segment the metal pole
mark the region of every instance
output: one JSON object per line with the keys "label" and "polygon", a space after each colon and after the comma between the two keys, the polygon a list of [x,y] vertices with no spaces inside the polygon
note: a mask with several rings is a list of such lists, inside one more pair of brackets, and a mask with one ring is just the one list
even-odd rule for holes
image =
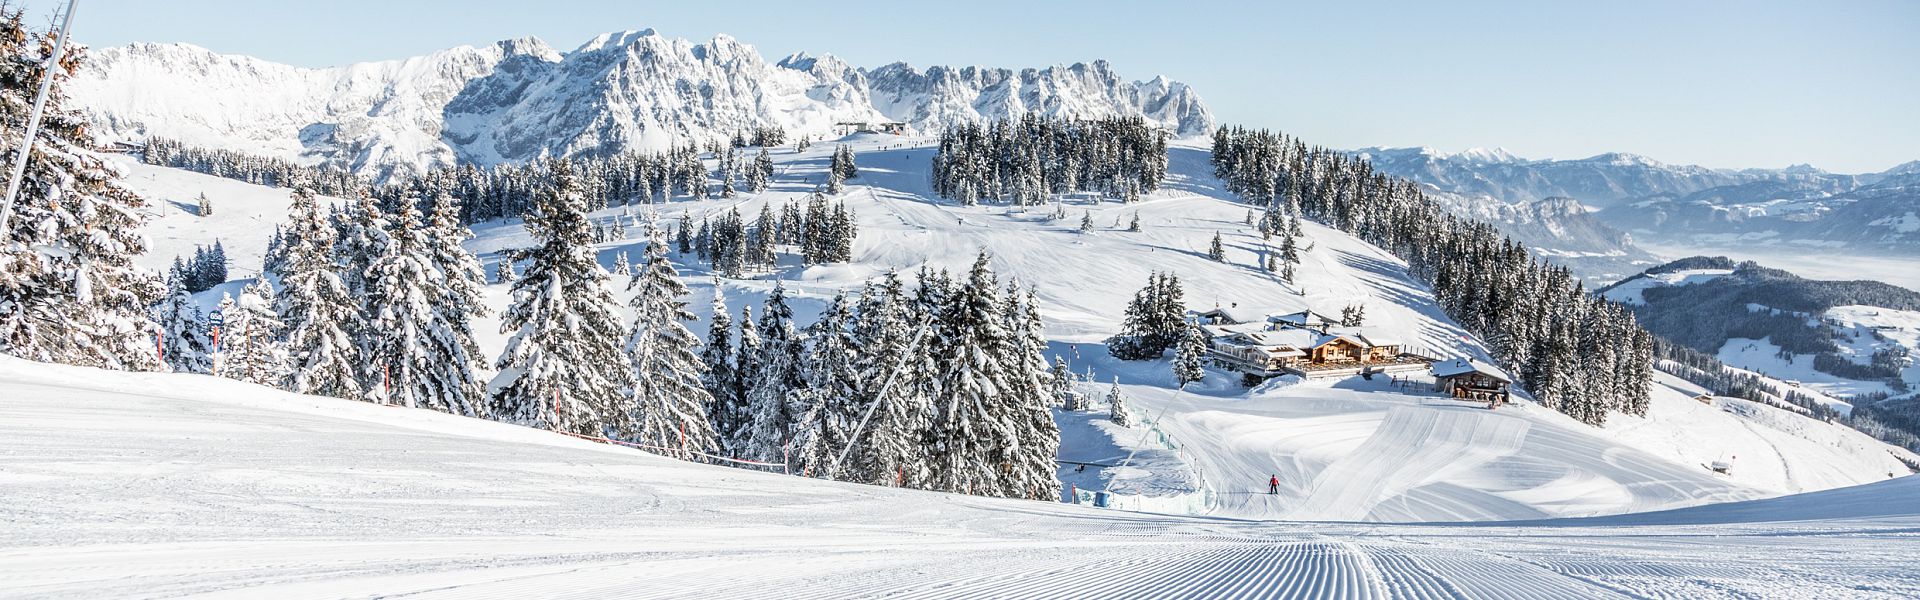
{"label": "metal pole", "polygon": [[[1184,390],[1186,383],[1182,383],[1178,387],[1174,398],[1162,406],[1156,418],[1152,419],[1148,430],[1143,432],[1135,447],[1117,467],[1125,467],[1129,465],[1131,460],[1147,439],[1148,435],[1153,432],[1153,427],[1156,427],[1159,422],[1159,417],[1163,417],[1172,402],[1179,399]],[[1105,491],[1111,493],[1110,482]]]}
{"label": "metal pole", "polygon": [[69,0],[54,47],[43,66],[42,80],[31,110],[22,145],[13,165],[4,200],[0,202],[0,241],[4,241],[15,202],[50,91],[54,78],[54,71],[59,65],[59,59],[63,52],[78,0]]}
{"label": "metal pole", "polygon": [[921,326],[905,348],[901,352],[901,358],[880,389],[873,404],[871,404],[856,428],[850,435],[846,445],[833,464],[834,473],[838,473],[842,464],[855,445],[858,438],[870,421],[877,409],[886,399],[886,394],[916,347],[932,324],[932,319],[928,319]]}

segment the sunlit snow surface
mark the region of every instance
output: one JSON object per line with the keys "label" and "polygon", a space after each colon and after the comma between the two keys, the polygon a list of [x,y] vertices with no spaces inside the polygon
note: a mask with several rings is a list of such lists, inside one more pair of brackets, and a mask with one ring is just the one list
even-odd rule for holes
{"label": "sunlit snow surface", "polygon": [[1400,525],[1280,522],[1162,516],[851,485],[683,463],[519,427],[359,402],[298,396],[228,381],[186,375],[116,374],[0,359],[0,597],[119,597],[585,597],[1122,597],[1801,597],[1910,598],[1920,593],[1920,477],[1761,501],[1659,513],[1510,525]]}
{"label": "sunlit snow surface", "polygon": [[[909,275],[923,266],[964,271],[979,250],[990,250],[998,275],[1036,288],[1053,354],[1072,361],[1074,373],[1094,373],[1084,391],[1098,403],[1117,377],[1141,421],[1153,419],[1187,451],[1172,454],[1145,430],[1113,431],[1101,405],[1088,415],[1063,416],[1063,458],[1112,466],[1139,449],[1127,468],[1064,472],[1065,480],[1084,489],[1112,486],[1128,508],[1252,518],[1428,522],[1589,516],[1664,509],[1825,489],[1881,480],[1903,468],[1887,446],[1849,429],[1764,409],[1741,414],[1693,402],[1694,389],[1664,378],[1646,418],[1614,414],[1605,430],[1588,427],[1550,410],[1523,404],[1496,411],[1358,378],[1249,393],[1232,377],[1218,372],[1177,396],[1167,362],[1115,362],[1098,342],[1118,330],[1125,302],[1157,270],[1180,274],[1189,307],[1306,305],[1335,314],[1345,305],[1366,305],[1367,324],[1392,332],[1419,351],[1437,355],[1479,352],[1395,257],[1355,238],[1310,222],[1296,286],[1255,267],[1264,241],[1244,223],[1248,209],[1223,193],[1201,148],[1178,144],[1170,153],[1168,185],[1137,204],[1068,200],[1065,218],[1050,218],[1053,207],[958,206],[933,199],[928,189],[929,139],[865,135],[815,145],[805,153],[776,148],[774,188],[762,194],[695,202],[678,199],[656,208],[661,219],[699,218],[737,207],[751,220],[765,204],[803,198],[823,180],[828,156],[839,142],[854,147],[861,174],[841,196],[861,224],[852,263],[804,267],[789,258],[775,272],[721,281],[732,310],[761,302],[778,277],[787,287],[797,318],[807,323],[836,291],[858,292],[862,283],[892,268]],[[157,248],[143,262],[157,267],[217,235],[235,259],[235,278],[252,271],[286,205],[286,192],[177,170],[134,164],[121,156],[130,188],[155,198],[159,218],[148,228]],[[469,245],[491,268],[502,249],[532,244],[516,221],[481,223]],[[714,287],[709,273],[692,257],[676,259],[692,291],[688,307],[703,318],[691,327],[703,334]],[[628,227],[630,239],[600,244],[600,259],[609,268],[620,251],[639,256],[641,228]],[[475,324],[484,357],[496,357],[505,342],[491,316]],[[196,217],[167,200],[190,199],[203,190],[216,205],[213,217]],[[1227,262],[1210,261],[1204,249],[1216,231],[1223,237]],[[485,299],[497,315],[507,300],[506,285],[491,285]],[[1720,460],[1737,464],[1730,477],[1711,473],[1703,466]],[[1270,474],[1282,479],[1281,494],[1259,495]],[[623,216],[621,207],[594,213],[603,224]],[[1092,217],[1094,232],[1079,232],[1082,214]],[[1124,230],[1137,214],[1143,231]],[[220,299],[218,290],[200,298],[210,305]]]}
{"label": "sunlit snow surface", "polygon": [[[1176,395],[1165,362],[1114,362],[1096,342],[1118,329],[1120,308],[1153,271],[1178,271],[1194,308],[1304,300],[1324,311],[1364,302],[1369,320],[1429,352],[1478,352],[1394,257],[1314,223],[1297,287],[1252,267],[1262,244],[1209,174],[1204,150],[1175,148],[1169,185],[1137,205],[1069,203],[1063,220],[997,206],[957,207],[927,198],[925,139],[854,138],[862,174],[843,197],[862,225],[853,264],[805,267],[787,262],[774,274],[721,282],[735,313],[783,279],[804,322],[832,295],[891,269],[964,268],[985,247],[1002,277],[1037,287],[1054,353],[1095,374],[1084,389],[1097,403],[1117,377],[1139,420],[1155,420],[1185,451],[1166,450],[1147,429],[1112,427],[1103,408],[1063,417],[1063,458],[1110,465],[1139,449],[1126,469],[1062,470],[1069,483],[1124,492],[1120,504],[1206,515],[1178,517],[842,485],[660,460],[527,429],[367,404],[301,397],[199,376],[110,374],[12,361],[0,362],[0,596],[159,597],[217,590],[236,597],[441,596],[717,597],[1284,596],[1518,597],[1914,596],[1916,482],[1884,480],[1900,467],[1888,447],[1845,428],[1729,399],[1696,403],[1697,388],[1663,377],[1647,418],[1613,415],[1605,428],[1591,428],[1526,403],[1495,411],[1363,379],[1246,390],[1220,372]],[[286,203],[286,192],[126,162],[129,187],[156,198],[152,267],[218,235],[237,261],[234,277],[249,275]],[[778,150],[774,191],[754,197],[666,204],[668,220],[802,197],[821,181],[830,143],[802,154]],[[1882,483],[1754,504],[1704,506],[1646,527],[1621,521],[1547,521],[1525,526],[1374,523],[1571,518],[1726,502],[1875,482]],[[492,222],[469,244],[491,267],[499,250],[529,243],[517,224]],[[704,318],[714,288],[706,271],[685,260],[690,307]],[[503,339],[490,320],[476,324],[485,356],[496,355]],[[603,265],[640,247],[633,239],[600,245]],[[1227,263],[1208,260],[1203,249],[1216,230],[1226,239]],[[201,190],[216,204],[212,218],[184,210]],[[1731,476],[1709,474],[1703,464],[1738,456]],[[1281,494],[1262,494],[1268,474],[1282,479]],[[504,306],[505,286],[493,285],[486,302]],[[1077,231],[1083,209],[1097,225],[1092,234]],[[1136,212],[1144,231],[1123,231]],[[1736,512],[1744,524],[1714,523]]]}

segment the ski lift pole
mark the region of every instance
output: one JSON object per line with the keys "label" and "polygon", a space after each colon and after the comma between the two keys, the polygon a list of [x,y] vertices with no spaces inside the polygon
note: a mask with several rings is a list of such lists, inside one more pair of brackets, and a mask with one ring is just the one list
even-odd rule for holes
{"label": "ski lift pole", "polygon": [[[1126,467],[1138,451],[1146,442],[1148,434],[1154,433],[1160,420],[1172,402],[1170,401],[1161,407],[1155,418],[1151,419],[1151,424],[1143,434],[1135,446],[1117,467]],[[1184,391],[1187,383],[1181,383],[1177,389],[1174,399],[1177,400]],[[1110,483],[1104,491],[1111,493]]]}
{"label": "ski lift pole", "polygon": [[875,401],[867,410],[855,430],[850,434],[846,445],[833,464],[834,473],[838,473],[842,465],[880,405],[886,401],[886,395],[899,373],[905,366],[905,362],[930,328],[933,320],[929,319],[923,323],[901,353],[901,358],[876,395]]}
{"label": "ski lift pole", "polygon": [[69,0],[53,50],[43,65],[41,82],[31,110],[21,147],[15,159],[6,191],[4,201],[0,201],[0,236],[8,230],[15,200],[18,193],[40,122],[44,113],[45,106],[54,78],[54,71],[59,65],[78,0]]}

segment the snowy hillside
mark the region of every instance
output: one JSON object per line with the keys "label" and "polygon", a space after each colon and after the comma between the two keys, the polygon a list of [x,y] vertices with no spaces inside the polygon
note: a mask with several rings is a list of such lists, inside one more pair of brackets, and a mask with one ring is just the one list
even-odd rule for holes
{"label": "snowy hillside", "polygon": [[1777,390],[1806,394],[1845,411],[1849,409],[1842,399],[1863,394],[1909,395],[1909,389],[1920,382],[1920,370],[1910,358],[1920,352],[1920,293],[1874,281],[1828,281],[1805,279],[1788,272],[1720,257],[1692,257],[1657,267],[1599,291],[1608,298],[1633,306],[1649,330],[1717,358],[1728,365],[1766,376]]}
{"label": "snowy hillside", "polygon": [[[1647,419],[1617,416],[1609,428],[1595,429],[1527,403],[1495,411],[1438,397],[1418,378],[1401,387],[1357,380],[1277,388],[1251,394],[1221,372],[1177,398],[1165,362],[1122,363],[1112,359],[1098,342],[1118,330],[1123,305],[1155,270],[1180,273],[1191,308],[1304,304],[1335,312],[1346,305],[1366,305],[1367,324],[1398,333],[1412,349],[1440,356],[1481,354],[1391,255],[1347,235],[1311,223],[1296,287],[1254,266],[1260,238],[1245,225],[1246,207],[1224,199],[1201,148],[1173,148],[1168,185],[1138,204],[1069,202],[1064,220],[1050,217],[1050,208],[962,207],[931,199],[925,173],[932,151],[922,139],[859,135],[847,140],[857,152],[861,175],[842,197],[856,213],[861,227],[852,263],[804,267],[786,262],[774,274],[721,282],[731,307],[761,302],[779,277],[792,293],[798,318],[808,322],[834,292],[857,288],[888,269],[965,268],[980,249],[990,250],[997,273],[1038,289],[1052,354],[1072,359],[1075,373],[1092,373],[1086,391],[1097,400],[1116,376],[1138,414],[1182,447],[1171,451],[1144,427],[1115,430],[1098,415],[1060,414],[1065,456],[1097,466],[1062,472],[1063,479],[1086,488],[1112,486],[1141,508],[1250,517],[1325,520],[1446,521],[1581,516],[1678,507],[1871,482],[1902,468],[1886,446],[1827,423],[1792,421],[1771,412],[1700,411],[1683,384],[1663,382]],[[172,169],[133,166],[128,184],[140,192],[178,194],[203,187],[221,210],[201,223],[239,254],[263,247],[270,228],[236,226],[284,205],[284,194]],[[731,200],[679,201],[633,210],[635,217],[698,218],[736,207],[751,215],[763,203],[801,197],[824,179],[829,144],[802,153],[780,150],[772,190]],[[469,246],[491,266],[501,250],[531,243],[513,221],[481,224]],[[678,257],[693,294],[688,304],[705,318],[714,279],[691,257]],[[611,265],[621,250],[637,255],[639,239],[602,244],[601,263]],[[1703,468],[1724,454],[1738,455],[1742,467],[1723,477]],[[496,355],[503,342],[490,323],[478,323],[484,354]],[[1279,496],[1249,494],[1271,473],[1286,483]],[[1225,239],[1226,262],[1209,260],[1205,246],[1216,231]],[[489,286],[489,301],[504,304],[505,286]],[[1134,449],[1139,460],[1124,469],[1112,466]],[[596,212],[601,220],[622,219],[623,208]],[[1137,214],[1143,231],[1127,232],[1123,224]],[[1078,231],[1083,215],[1097,225],[1091,233]]]}
{"label": "snowy hillside", "polygon": [[113,373],[0,359],[0,484],[8,500],[0,505],[0,595],[39,598],[166,597],[223,593],[248,597],[521,597],[575,594],[599,597],[745,597],[777,590],[782,597],[1223,597],[1434,598],[1483,597],[1914,597],[1920,589],[1912,574],[1920,540],[1902,533],[1920,525],[1920,477],[1804,496],[1599,519],[1454,526],[1263,522],[1175,517],[844,484],[685,463],[530,429],[433,412],[293,394],[226,380],[190,375]]}
{"label": "snowy hillside", "polygon": [[487,165],[550,156],[662,148],[675,143],[728,137],[755,127],[780,126],[795,136],[829,134],[837,122],[901,121],[922,132],[955,122],[1033,113],[1073,117],[1142,116],[1181,135],[1200,135],[1212,128],[1212,117],[1194,90],[1163,78],[1129,83],[1103,62],[1021,70],[934,67],[921,72],[900,63],[867,72],[830,56],[795,56],[769,63],[750,46],[723,35],[700,44],[643,30],[603,34],[564,54],[535,38],[507,40],[483,47],[458,47],[415,58],[310,70],[181,44],[143,44],[90,51],[90,67],[77,74],[66,90],[105,139],[138,141],[150,135],[178,139],[192,145],[342,167],[377,176],[463,162]]}

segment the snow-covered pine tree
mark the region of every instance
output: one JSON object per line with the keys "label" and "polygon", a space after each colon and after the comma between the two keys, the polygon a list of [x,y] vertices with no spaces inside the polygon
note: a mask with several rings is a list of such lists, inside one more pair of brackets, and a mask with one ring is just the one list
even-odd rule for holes
{"label": "snow-covered pine tree", "polygon": [[860,399],[860,377],[856,357],[859,349],[850,324],[852,314],[845,294],[837,294],[817,321],[807,328],[805,355],[801,366],[806,388],[795,396],[801,399],[792,437],[796,465],[805,475],[841,480],[845,475],[836,469],[836,457],[850,444],[851,436],[864,407]]}
{"label": "snow-covered pine tree", "polygon": [[840,145],[836,149],[831,161],[830,170],[838,175],[841,181],[856,179],[858,175],[858,169],[855,163],[855,156],[850,146]]}
{"label": "snow-covered pine tree", "polygon": [[1176,346],[1176,354],[1172,366],[1173,374],[1177,385],[1182,386],[1204,379],[1205,373],[1202,361],[1207,351],[1207,338],[1204,330],[1197,325],[1188,324],[1183,327],[1183,334]]}
{"label": "snow-covered pine tree", "polygon": [[830,168],[823,188],[824,194],[839,195],[845,191],[844,178],[840,170]]}
{"label": "snow-covered pine tree", "polygon": [[496,265],[494,282],[497,284],[510,284],[518,279],[518,275],[515,270],[514,259],[510,254],[502,257]]}
{"label": "snow-covered pine tree", "polygon": [[854,328],[859,351],[855,356],[861,407],[879,403],[867,428],[854,443],[843,479],[879,485],[925,487],[930,474],[926,441],[931,423],[932,410],[927,394],[927,376],[935,363],[925,350],[928,340],[923,336],[914,347],[914,337],[924,323],[910,305],[898,273],[890,271],[877,286],[870,285],[862,295]]}
{"label": "snow-covered pine tree", "polygon": [[1079,225],[1079,233],[1091,233],[1094,229],[1094,224],[1091,218],[1090,210],[1083,211],[1083,217]]}
{"label": "snow-covered pine tree", "polygon": [[1074,377],[1064,359],[1056,356],[1049,373],[1049,380],[1050,391],[1056,404],[1069,411],[1077,411],[1083,409],[1079,400],[1080,396],[1074,388]]}
{"label": "snow-covered pine tree", "polygon": [[150,370],[161,368],[153,340],[157,329],[148,311],[167,291],[159,277],[134,265],[132,259],[146,251],[144,199],[117,185],[114,171],[92,151],[86,118],[68,107],[63,84],[81,63],[80,52],[67,52],[49,74],[40,69],[53,44],[25,24],[22,9],[0,10],[0,120],[8,124],[0,134],[0,147],[7,148],[8,163],[21,144],[30,105],[44,76],[54,78],[10,218],[0,236],[0,353],[31,359],[113,369]]}
{"label": "snow-covered pine tree", "polygon": [[847,208],[845,202],[836,202],[830,221],[828,229],[831,233],[829,241],[825,246],[826,256],[829,262],[849,262],[853,260],[853,245],[858,233],[858,227],[852,212]]}
{"label": "snow-covered pine tree", "polygon": [[756,193],[764,192],[768,187],[774,171],[774,166],[766,147],[761,147],[753,160],[752,166],[748,171],[748,177],[747,184],[749,191]]}
{"label": "snow-covered pine tree", "polygon": [[1225,262],[1225,253],[1221,236],[1217,231],[1210,241],[1207,256],[1212,260],[1219,262]]}
{"label": "snow-covered pine tree", "polygon": [[1109,410],[1109,419],[1112,423],[1124,427],[1131,427],[1131,418],[1126,405],[1125,395],[1118,383],[1119,378],[1115,377],[1106,399]]}
{"label": "snow-covered pine tree", "polygon": [[758,268],[772,268],[776,263],[777,256],[775,246],[778,230],[776,218],[770,204],[762,204],[761,210],[749,235],[748,262]]}
{"label": "snow-covered pine tree", "polygon": [[428,288],[437,277],[428,257],[424,231],[418,226],[420,219],[415,199],[409,198],[402,202],[384,252],[372,262],[367,280],[364,377],[367,398],[374,402],[412,407],[429,407],[446,412],[471,413],[470,407],[451,407],[438,404],[443,399],[435,393],[430,382],[431,373],[438,368],[429,349],[428,333],[435,328],[437,319],[429,299],[436,293]]}
{"label": "snow-covered pine tree", "polygon": [[344,211],[336,223],[337,233],[334,248],[336,260],[341,266],[341,277],[352,297],[364,298],[371,288],[371,265],[386,253],[392,227],[375,198],[369,195],[360,195]]}
{"label": "snow-covered pine tree", "polygon": [[551,182],[538,191],[525,224],[539,245],[528,251],[529,264],[523,276],[513,284],[511,304],[502,316],[501,333],[512,334],[496,366],[501,370],[492,385],[491,414],[501,420],[589,435],[625,437],[634,433],[630,390],[632,374],[621,354],[621,320],[607,284],[608,275],[597,262],[579,183],[567,161],[552,161]]}
{"label": "snow-covered pine tree", "polygon": [[738,165],[737,152],[734,146],[729,145],[721,151],[716,154],[718,166],[718,172],[716,177],[721,183],[721,197],[728,199],[734,198],[737,194],[735,186]]}
{"label": "snow-covered pine tree", "polygon": [[473,331],[472,320],[489,314],[482,298],[485,276],[478,260],[462,243],[473,236],[472,232],[458,221],[462,208],[457,199],[443,193],[435,197],[427,228],[428,259],[439,275],[437,294],[428,296],[435,315],[435,328],[429,332],[433,362],[439,367],[432,377],[437,383],[429,391],[441,398],[433,404],[451,408],[459,415],[486,417],[486,387],[477,374],[482,358]]}
{"label": "snow-covered pine tree", "polygon": [[228,281],[230,262],[227,257],[221,240],[215,239],[202,263],[204,280],[204,285],[208,288],[224,283]]}
{"label": "snow-covered pine tree", "polygon": [[282,324],[277,320],[274,308],[276,301],[272,285],[262,275],[245,288],[238,300],[226,295],[220,305],[225,324],[218,342],[219,356],[216,365],[221,376],[262,385],[278,387],[285,383],[290,373],[287,352],[281,340]]}
{"label": "snow-covered pine tree", "polygon": [[[333,248],[335,262],[340,265],[339,273],[349,295],[359,303],[360,313],[366,317],[346,324],[362,357],[371,352],[372,335],[370,329],[373,318],[366,304],[375,285],[373,263],[385,254],[390,243],[390,222],[374,197],[361,193],[353,202],[338,210],[332,222],[336,230]],[[365,361],[358,366],[363,390],[369,381],[377,386],[383,374],[372,370],[375,366]]]}
{"label": "snow-covered pine tree", "polygon": [[1356,327],[1364,325],[1365,319],[1365,304],[1355,304],[1344,307],[1341,312],[1341,320],[1340,325],[1346,327]]}
{"label": "snow-covered pine tree", "polygon": [[285,271],[287,261],[285,255],[287,242],[284,226],[276,224],[269,238],[267,246],[263,254],[263,271],[278,274]]}
{"label": "snow-covered pine tree", "polygon": [[712,282],[713,296],[708,336],[700,355],[703,366],[702,383],[708,392],[710,402],[706,410],[709,423],[715,434],[716,450],[725,453],[733,453],[732,442],[741,430],[745,421],[746,410],[736,392],[737,386],[734,374],[734,360],[732,337],[732,319],[720,282],[717,278]]}
{"label": "snow-covered pine tree", "polygon": [[761,363],[762,341],[752,315],[751,306],[742,304],[739,324],[739,343],[733,354],[734,361],[732,383],[733,389],[729,395],[734,407],[729,429],[720,431],[725,437],[724,444],[732,455],[739,457],[758,457],[761,453],[753,446],[753,434],[755,415],[751,401],[753,389],[761,377]]}
{"label": "snow-covered pine tree", "polygon": [[1151,275],[1148,285],[1135,294],[1125,310],[1121,333],[1106,340],[1110,354],[1123,360],[1144,360],[1159,359],[1167,349],[1176,346],[1184,332],[1186,310],[1181,286],[1176,276],[1157,272]]}
{"label": "snow-covered pine tree", "polygon": [[195,373],[210,373],[212,361],[208,326],[204,315],[192,299],[179,276],[170,276],[167,281],[169,293],[156,308],[156,320],[159,326],[162,358],[168,368],[174,372]]}
{"label": "snow-covered pine tree", "polygon": [[1297,227],[1298,221],[1297,216],[1293,219],[1293,226],[1283,231],[1280,243],[1279,257],[1281,278],[1289,283],[1294,283],[1297,266],[1300,262]]}
{"label": "snow-covered pine tree", "polygon": [[786,304],[784,283],[777,283],[768,298],[757,329],[760,336],[759,344],[758,371],[747,397],[753,420],[750,445],[758,457],[768,462],[788,460],[795,424],[804,408],[799,392],[805,391],[803,364],[806,346],[803,334],[794,326],[791,308]]}
{"label": "snow-covered pine tree", "polygon": [[1142,230],[1140,224],[1139,215],[1136,211],[1132,216],[1126,231],[1133,232],[1139,232]]}
{"label": "snow-covered pine tree", "polygon": [[629,304],[635,318],[627,336],[626,349],[628,362],[634,372],[634,384],[630,392],[636,412],[636,430],[628,439],[658,448],[653,451],[685,460],[716,449],[714,429],[706,414],[713,399],[702,384],[705,367],[696,351],[700,340],[682,323],[697,318],[685,308],[684,297],[688,291],[666,255],[667,241],[663,233],[650,227],[642,265],[628,284],[634,294]]}
{"label": "snow-covered pine tree", "polygon": [[362,364],[360,347],[348,328],[363,320],[360,304],[348,292],[333,255],[334,229],[320,212],[311,188],[297,183],[292,194],[289,229],[283,248],[284,263],[279,274],[284,289],[279,297],[278,316],[287,329],[287,347],[292,363],[291,391],[358,400],[362,395],[359,369]]}
{"label": "snow-covered pine tree", "polygon": [[[1046,432],[1031,416],[1031,402],[1038,403],[1033,393],[1022,393],[1015,370],[1026,366],[1007,364],[1009,336],[997,297],[998,285],[990,267],[990,257],[983,251],[977,258],[965,284],[952,288],[940,313],[932,351],[942,359],[934,378],[940,392],[936,397],[934,488],[978,495],[1038,498],[1054,494],[1053,482],[1038,490],[1041,481],[1052,481],[1053,465],[1051,455],[1044,466],[1032,463],[1032,450],[1047,447]],[[1053,430],[1053,444],[1057,447],[1057,430]]]}
{"label": "snow-covered pine tree", "polygon": [[1001,351],[1009,386],[999,394],[999,408],[1015,430],[1019,445],[1006,450],[1009,467],[1004,472],[1002,488],[1009,496],[1039,499],[1050,496],[1059,486],[1056,471],[1060,433],[1049,408],[1053,403],[1044,353],[1046,346],[1037,297],[1032,289],[1022,290],[1017,281],[1009,285],[1001,308],[1009,335]]}
{"label": "snow-covered pine tree", "polygon": [[634,272],[630,261],[627,252],[623,250],[616,253],[616,258],[615,265],[611,273],[615,280],[631,280],[634,276]]}
{"label": "snow-covered pine tree", "polygon": [[1017,443],[997,406],[997,394],[1009,387],[1000,349],[1007,335],[994,298],[998,286],[989,265],[987,253],[981,252],[965,283],[954,288],[938,314],[937,328],[930,350],[945,359],[933,378],[940,392],[936,397],[934,488],[939,490],[996,497],[1001,494],[1000,465],[1006,461],[1003,450]]}
{"label": "snow-covered pine tree", "polygon": [[800,239],[803,259],[807,265],[829,262],[830,227],[831,223],[830,214],[825,196],[816,191],[808,200],[801,225]]}

